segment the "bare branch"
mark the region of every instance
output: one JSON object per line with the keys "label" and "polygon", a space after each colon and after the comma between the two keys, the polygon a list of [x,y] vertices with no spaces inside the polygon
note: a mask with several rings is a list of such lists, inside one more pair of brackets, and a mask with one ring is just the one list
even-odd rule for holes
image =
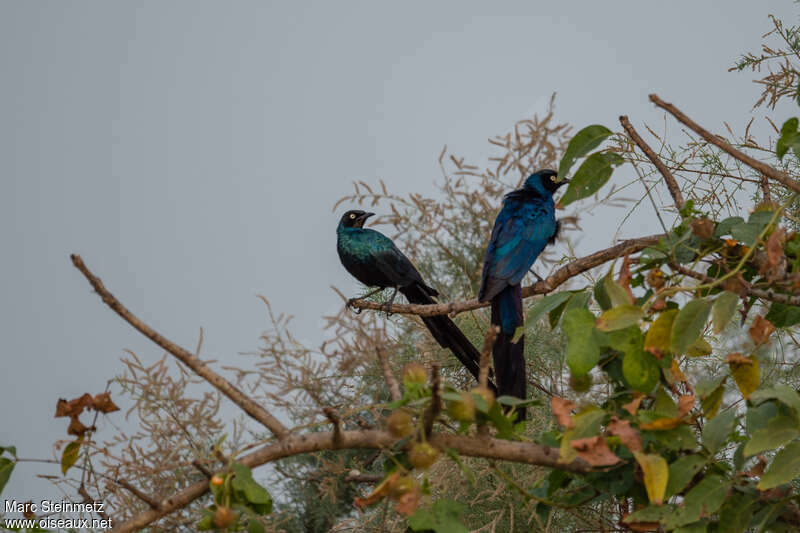
{"label": "bare branch", "polygon": [[[522,297],[526,298],[538,294],[548,294],[570,279],[584,272],[629,253],[634,253],[656,243],[664,234],[649,236],[626,240],[608,248],[570,262],[558,269],[544,280],[522,289]],[[435,304],[394,304],[388,305],[368,300],[359,299],[351,301],[350,305],[355,308],[382,311],[398,314],[407,314],[421,316],[431,316],[449,314],[454,316],[461,313],[489,306],[490,302],[480,302],[476,299],[458,302]]]}
{"label": "bare branch", "polygon": [[[800,306],[800,295],[792,295],[776,292],[771,289],[759,289],[745,286],[744,290],[747,295],[760,299],[794,306]],[[705,283],[713,283],[715,279],[704,274],[674,263],[670,263],[670,268],[679,273]]]}
{"label": "bare branch", "polygon": [[160,508],[160,502],[156,499],[146,494],[141,491],[124,479],[115,479],[114,482],[118,485],[124,488],[130,492],[139,499],[148,504],[152,509],[157,510]]}
{"label": "bare branch", "polygon": [[699,135],[708,142],[716,146],[734,158],[760,172],[764,175],[782,184],[795,192],[800,193],[800,182],[794,179],[787,174],[738,150],[721,138],[711,133],[700,126],[670,103],[665,102],[659,98],[656,94],[651,94],[649,98],[656,106],[660,107],[675,117],[679,121]]}
{"label": "bare branch", "polygon": [[433,425],[441,410],[441,382],[439,370],[439,365],[435,364],[431,366],[431,373],[432,391],[431,402],[429,406],[425,411],[424,415],[423,426],[426,438],[430,435],[433,429]]}
{"label": "bare branch", "polygon": [[627,116],[624,115],[619,117],[619,121],[630,137],[644,153],[662,175],[673,198],[675,205],[678,210],[682,210],[685,206],[685,202],[681,191],[673,175],[663,162],[638,133],[631,124]]}
{"label": "bare branch", "polygon": [[485,337],[483,348],[481,352],[479,376],[478,380],[480,387],[486,389],[488,385],[488,379],[490,355],[500,329],[497,325],[488,327]]}
{"label": "bare branch", "polygon": [[[431,444],[440,449],[451,448],[461,455],[509,461],[580,473],[591,471],[591,467],[580,458],[566,464],[559,462],[559,449],[533,443],[503,440],[484,437],[475,437],[447,434],[435,434],[430,437]],[[243,465],[253,468],[278,459],[300,454],[335,449],[334,432],[317,432],[298,435],[290,435],[282,440],[267,446],[238,459]],[[185,507],[208,491],[208,482],[204,480],[190,486],[162,501],[159,509],[146,511],[126,522],[118,525],[110,531],[114,533],[134,532],[179,509]],[[341,431],[341,449],[381,449],[390,447],[397,440],[385,430]]]}
{"label": "bare branch", "polygon": [[154,330],[134,315],[105,288],[101,280],[89,271],[79,255],[73,254],[71,258],[74,265],[87,279],[103,301],[115,312],[137,330],[185,364],[201,377],[229,398],[249,415],[269,429],[274,435],[280,439],[286,438],[289,433],[285,426],[262,407],[247,396],[234,385],[208,367],[206,363],[190,352],[176,344]]}
{"label": "bare branch", "polygon": [[389,365],[388,359],[386,355],[383,351],[382,347],[376,345],[376,351],[381,367],[385,382],[386,382],[389,389],[392,401],[399,401],[402,397],[398,383]]}

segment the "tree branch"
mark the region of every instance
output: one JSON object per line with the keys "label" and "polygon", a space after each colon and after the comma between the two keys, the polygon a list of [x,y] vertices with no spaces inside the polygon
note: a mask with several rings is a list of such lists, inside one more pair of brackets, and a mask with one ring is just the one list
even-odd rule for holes
{"label": "tree branch", "polygon": [[[744,290],[746,294],[755,298],[794,306],[800,306],[800,295],[793,296],[788,294],[778,293],[771,289],[758,289],[747,286]],[[704,274],[675,263],[669,263],[670,268],[679,273],[695,279],[704,283],[713,283],[715,279]]]}
{"label": "tree branch", "polygon": [[685,202],[681,191],[673,175],[663,162],[638,133],[631,124],[627,116],[624,115],[619,117],[619,121],[630,137],[639,147],[658,170],[664,179],[671,195],[672,195],[676,208],[680,211],[684,208]]}
{"label": "tree branch", "polygon": [[716,146],[731,156],[761,173],[766,176],[782,184],[795,192],[800,193],[800,182],[794,179],[787,174],[738,150],[726,141],[704,129],[670,103],[665,102],[659,98],[656,94],[652,94],[648,97],[655,105],[663,109],[669,113],[708,142]]}
{"label": "tree branch", "polygon": [[376,349],[377,354],[385,381],[389,389],[390,395],[394,402],[399,401],[402,397],[398,382],[391,370],[388,359],[381,346],[377,346]]}
{"label": "tree branch", "polygon": [[174,343],[150,327],[134,315],[105,288],[101,280],[89,271],[79,255],[73,254],[71,258],[74,265],[86,278],[104,302],[115,312],[137,330],[165,350],[174,356],[230,399],[247,413],[251,417],[265,426],[279,439],[285,439],[289,433],[286,427],[261,406],[247,396],[234,385],[208,367],[206,363],[190,352]]}
{"label": "tree branch", "polygon": [[[580,473],[591,472],[591,467],[581,459],[565,464],[559,462],[559,449],[538,444],[481,437],[475,437],[447,434],[435,434],[430,436],[430,443],[441,450],[451,448],[461,455],[516,462]],[[300,454],[336,449],[334,432],[318,432],[289,436],[282,440],[266,446],[237,460],[241,463],[253,468],[278,459]],[[208,491],[208,481],[204,480],[193,484],[161,502],[159,508],[146,511],[112,529],[111,533],[126,533],[136,531],[175,511],[188,505]],[[397,439],[385,431],[368,430],[364,431],[341,431],[341,449],[380,449],[390,447]]]}
{"label": "tree branch", "polygon": [[[659,234],[622,241],[613,246],[570,262],[558,269],[544,280],[522,289],[522,297],[526,298],[538,294],[548,294],[570,279],[584,272],[629,253],[634,253],[656,243],[665,234]],[[398,314],[405,314],[421,316],[431,316],[449,314],[453,316],[465,312],[489,306],[490,302],[480,302],[476,299],[458,302],[434,304],[393,304],[389,305],[362,299],[352,300],[350,304],[354,308],[382,311]]]}

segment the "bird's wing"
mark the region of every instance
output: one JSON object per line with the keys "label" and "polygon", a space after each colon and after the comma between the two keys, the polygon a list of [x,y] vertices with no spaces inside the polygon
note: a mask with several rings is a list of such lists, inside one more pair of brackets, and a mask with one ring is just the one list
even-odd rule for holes
{"label": "bird's wing", "polygon": [[398,287],[406,286],[414,282],[424,283],[420,274],[408,258],[395,245],[389,238],[378,232],[374,232],[375,245],[372,256],[375,262],[375,267],[379,269],[387,279],[391,280]]}
{"label": "bird's wing", "polygon": [[506,286],[519,284],[556,230],[553,213],[543,205],[512,205],[506,205],[497,217],[484,262],[481,299],[490,299]]}

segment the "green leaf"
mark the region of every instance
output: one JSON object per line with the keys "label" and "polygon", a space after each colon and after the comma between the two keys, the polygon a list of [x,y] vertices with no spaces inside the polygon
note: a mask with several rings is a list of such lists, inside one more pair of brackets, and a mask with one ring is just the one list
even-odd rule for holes
{"label": "green leaf", "polygon": [[725,235],[729,235],[732,228],[736,226],[745,222],[742,217],[735,216],[723,220],[718,223],[715,228],[714,235],[716,237],[722,237]]}
{"label": "green leaf", "polygon": [[577,159],[587,154],[592,150],[598,147],[605,139],[613,134],[611,130],[601,125],[590,125],[579,131],[570,141],[559,165],[558,174],[561,179],[566,178],[571,167]]}
{"label": "green leaf", "polygon": [[605,277],[598,280],[595,284],[593,288],[593,293],[595,300],[602,310],[606,310],[611,308],[612,304],[609,296],[605,288],[605,279],[612,275],[610,271]]}
{"label": "green leaf", "polygon": [[16,458],[17,451],[15,446],[0,446],[0,455],[1,455],[6,452],[7,452],[11,455]]}
{"label": "green leaf", "polygon": [[659,522],[667,518],[670,514],[674,512],[674,508],[669,505],[649,505],[626,516],[623,520],[624,523],[629,524],[644,522]]}
{"label": "green leaf", "polygon": [[504,439],[512,439],[514,436],[514,429],[512,420],[504,414],[499,402],[493,402],[489,410],[488,417],[498,431],[497,438]]}
{"label": "green leaf", "polygon": [[794,442],[789,444],[779,452],[776,455],[757,485],[760,490],[767,490],[789,482],[796,478],[800,473],[800,442]]}
{"label": "green leaf", "polygon": [[777,327],[782,328],[790,327],[800,323],[800,307],[788,305],[776,302],[773,302],[765,318]]}
{"label": "green leaf", "polygon": [[610,307],[614,307],[626,305],[630,305],[631,303],[629,293],[620,285],[614,280],[611,268],[602,280],[603,288],[610,302]]}
{"label": "green leaf", "polygon": [[708,516],[716,512],[724,503],[726,494],[731,484],[729,480],[717,475],[709,475],[687,493],[684,499],[682,507],[668,517],[664,522],[664,526],[668,530],[696,522],[703,516]]}
{"label": "green leaf", "polygon": [[796,156],[800,158],[800,132],[798,132],[798,118],[791,118],[783,123],[780,133],[780,136],[776,144],[776,154],[781,160],[789,150],[793,150]]}
{"label": "green leaf", "polygon": [[648,436],[666,448],[672,450],[688,450],[692,451],[696,449],[697,443],[695,435],[691,428],[685,424],[670,430],[647,432]]}
{"label": "green leaf", "polygon": [[615,167],[624,163],[624,158],[613,152],[595,152],[586,159],[571,179],[566,192],[561,198],[559,202],[563,207],[573,202],[590,196],[599,190],[609,179]]}
{"label": "green leaf", "polygon": [[747,530],[753,515],[753,509],[757,496],[749,494],[743,494],[734,490],[731,495],[725,503],[720,511],[719,518],[719,523],[724,524],[727,533],[743,533]]}
{"label": "green leaf", "polygon": [[721,333],[733,317],[739,300],[739,295],[729,291],[723,291],[715,300],[712,309],[712,321],[714,333]]}
{"label": "green leaf", "polygon": [[626,328],[630,326],[637,325],[643,316],[643,312],[641,308],[633,305],[628,304],[615,307],[604,312],[600,316],[597,322],[597,328],[602,331],[606,332]]}
{"label": "green leaf", "polygon": [[258,520],[251,518],[248,522],[248,533],[264,533],[267,531],[262,524]]}
{"label": "green leaf", "polygon": [[750,395],[749,399],[756,405],[767,400],[774,399],[792,408],[799,417],[800,415],[800,396],[795,390],[788,386],[784,385],[776,385],[772,387],[755,391]]}
{"label": "green leaf", "polygon": [[66,445],[62,453],[61,464],[62,474],[66,474],[70,467],[72,467],[78,458],[81,444],[82,444],[83,439],[82,435],[75,440]]}
{"label": "green leaf", "polygon": [[572,293],[568,291],[548,294],[538,300],[528,312],[523,325],[517,329],[511,342],[515,344],[524,333],[531,325],[535,325],[542,316],[566,302],[571,298]]}
{"label": "green leaf", "polygon": [[600,352],[594,335],[595,317],[588,309],[576,308],[564,313],[562,328],[567,339],[566,360],[572,374],[577,378],[584,376],[596,365],[600,357]]}
{"label": "green leaf", "polygon": [[690,524],[686,525],[672,531],[672,533],[706,533],[708,523],[705,521],[700,521]]}
{"label": "green leaf", "polygon": [[702,432],[702,444],[712,455],[717,453],[728,440],[736,421],[736,410],[730,409],[706,422]]}
{"label": "green leaf", "polygon": [[625,354],[622,363],[622,370],[624,378],[632,388],[641,392],[650,393],[657,384],[660,376],[660,372],[658,364],[655,358],[650,354],[640,349]]}
{"label": "green leaf", "polygon": [[751,438],[744,447],[743,453],[747,457],[766,451],[780,447],[800,436],[800,431],[796,420],[792,417],[780,415],[769,421],[766,427],[759,429],[753,433]]}
{"label": "green leaf", "polygon": [[671,337],[672,351],[677,355],[684,354],[689,346],[690,346],[699,338],[703,331],[711,310],[712,303],[706,299],[698,298],[686,303],[674,320]]}
{"label": "green leaf", "polygon": [[0,460],[0,492],[1,494],[10,477],[13,471],[15,464],[12,460],[8,458],[2,457]]}
{"label": "green leaf", "polygon": [[408,524],[412,531],[424,531],[431,530],[437,533],[468,533],[468,528],[461,522],[460,517],[466,510],[466,506],[458,502],[448,499],[440,499],[435,502],[431,508],[419,508],[408,520]]}
{"label": "green leaf", "polygon": [[706,418],[710,419],[714,418],[719,410],[724,394],[724,385],[719,385],[706,395],[701,396],[701,407]]}
{"label": "green leaf", "polygon": [[253,479],[251,469],[240,463],[233,463],[232,469],[235,474],[232,483],[234,489],[243,493],[249,503],[266,506],[262,511],[262,514],[270,514],[272,506],[272,500],[270,495],[267,490]]}
{"label": "green leaf", "polygon": [[689,454],[681,457],[669,465],[669,477],[665,497],[668,498],[681,492],[698,472],[704,467],[706,461],[701,455],[695,454]]}
{"label": "green leaf", "polygon": [[731,230],[732,237],[748,246],[753,246],[762,229],[758,224],[747,222],[734,226]]}

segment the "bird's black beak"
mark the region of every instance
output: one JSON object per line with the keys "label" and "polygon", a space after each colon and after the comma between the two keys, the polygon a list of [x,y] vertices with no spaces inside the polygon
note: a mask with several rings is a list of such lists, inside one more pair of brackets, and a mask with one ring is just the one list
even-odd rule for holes
{"label": "bird's black beak", "polygon": [[559,188],[564,185],[568,184],[571,181],[568,179],[563,179],[558,182],[559,184]]}
{"label": "bird's black beak", "polygon": [[375,215],[375,213],[370,212],[366,212],[359,216],[358,220],[358,226],[356,227],[363,227],[363,226],[367,219]]}

